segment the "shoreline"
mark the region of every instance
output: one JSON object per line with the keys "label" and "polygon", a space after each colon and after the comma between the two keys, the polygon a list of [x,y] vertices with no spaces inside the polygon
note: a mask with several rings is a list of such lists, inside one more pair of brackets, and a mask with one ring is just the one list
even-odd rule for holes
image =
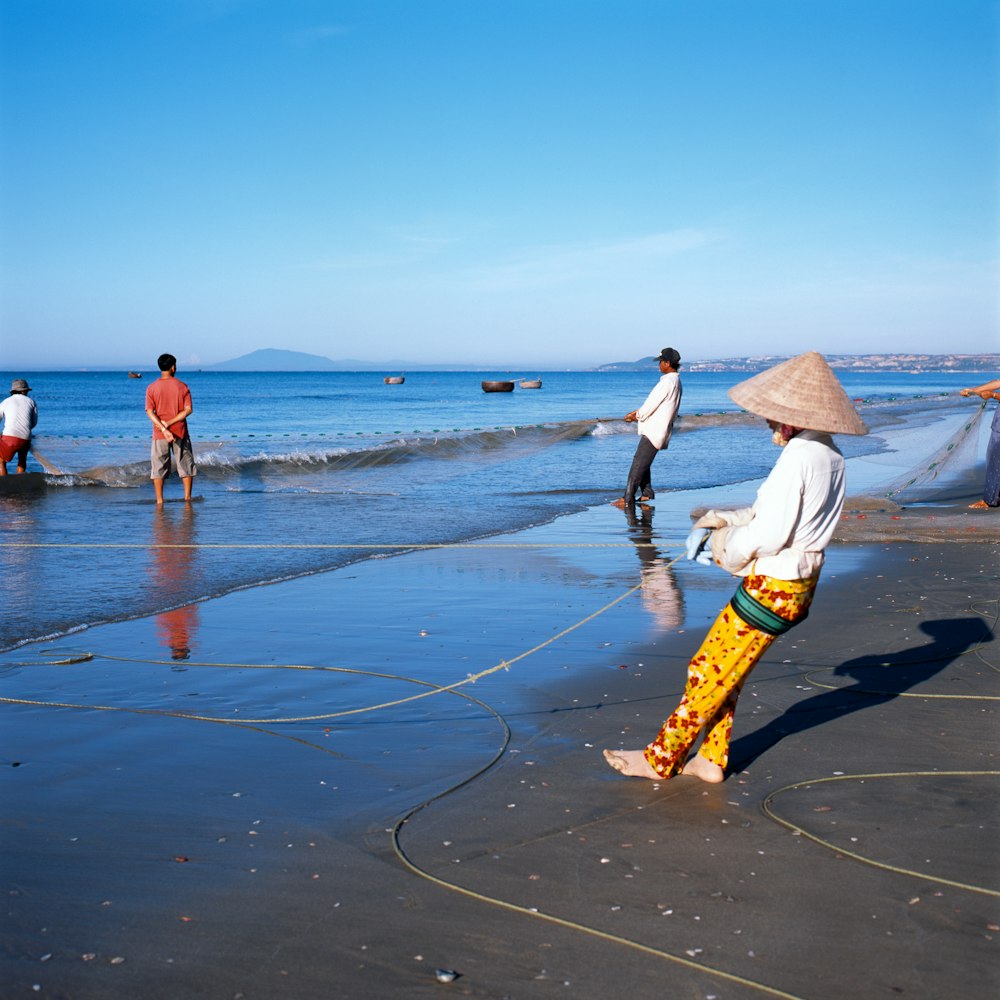
{"label": "shoreline", "polygon": [[[6,696],[81,708],[4,704],[8,942],[4,962],[12,996],[300,998],[438,994],[437,967],[461,974],[448,988],[473,997],[566,995],[602,996],[627,977],[636,996],[661,995],[664,974],[682,989],[727,997],[760,996],[763,987],[813,999],[886,990],[963,992],[996,980],[997,849],[978,832],[987,823],[995,731],[997,543],[956,544],[948,526],[922,546],[879,537],[832,546],[811,619],[774,645],[749,680],[737,714],[732,773],[717,787],[684,778],[656,784],[617,776],[600,759],[600,747],[647,740],[680,693],[688,657],[734,586],[723,572],[679,561],[691,495],[665,494],[650,517],[630,523],[611,507],[594,508],[500,538],[510,548],[427,550],[228,594],[199,606],[195,618],[171,623],[163,615],[95,627],[53,643],[45,665],[11,666],[31,658],[24,647],[0,658]],[[354,712],[458,682],[485,669],[494,671],[472,684],[393,707]],[[191,660],[171,660],[170,629],[187,628]],[[920,872],[917,878],[851,859],[866,852]],[[851,774],[894,773],[873,798]],[[910,532],[929,519],[927,508],[913,508],[902,522]],[[422,878],[395,853],[393,829],[407,815],[397,842]],[[999,518],[991,511],[968,515],[994,530]],[[54,665],[89,651],[95,659]]]}
{"label": "shoreline", "polygon": [[[143,499],[142,490],[50,489],[33,504],[8,502],[12,518],[4,544],[11,595],[0,631],[4,647],[23,644],[26,636],[54,636],[65,629],[153,613],[267,581],[291,579],[356,558],[359,553],[335,550],[324,543],[444,542],[487,538],[592,506],[615,494],[625,440],[594,431],[583,445],[547,442],[544,462],[534,461],[536,445],[519,433],[492,457],[476,450],[454,464],[446,455],[410,466],[366,466],[355,473],[328,475],[323,466],[293,475],[285,465],[275,477],[261,468],[230,484],[206,479],[203,503],[182,505],[171,495],[161,509]],[[704,495],[712,502],[746,503],[755,477],[767,473],[767,454],[757,451],[762,432],[747,419],[739,434],[703,427],[694,435],[678,434],[668,462],[665,482],[685,488],[676,496],[666,489],[660,503],[686,518],[685,505]],[[877,494],[887,478],[904,476],[922,457],[927,440],[960,435],[968,408],[945,398],[943,410],[906,403],[879,419],[882,430],[864,442],[845,442],[853,485]],[[743,456],[724,477],[703,462],[707,450],[732,446]],[[968,446],[962,454],[949,449],[947,466],[961,467],[970,461]],[[722,488],[710,485],[718,477],[740,480]],[[899,529],[895,515],[881,518],[886,528]],[[79,572],[95,584],[78,587]]]}

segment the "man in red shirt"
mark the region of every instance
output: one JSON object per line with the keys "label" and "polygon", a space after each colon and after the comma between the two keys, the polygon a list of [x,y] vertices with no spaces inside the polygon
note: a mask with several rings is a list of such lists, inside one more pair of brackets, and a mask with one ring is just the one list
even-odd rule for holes
{"label": "man in red shirt", "polygon": [[163,504],[163,481],[170,474],[171,452],[183,485],[185,502],[192,500],[192,480],[196,472],[192,446],[185,419],[194,411],[189,387],[176,377],[176,358],[170,354],[162,354],[157,361],[161,377],[147,388],[145,400],[146,412],[153,426],[151,450],[151,476],[158,506]]}

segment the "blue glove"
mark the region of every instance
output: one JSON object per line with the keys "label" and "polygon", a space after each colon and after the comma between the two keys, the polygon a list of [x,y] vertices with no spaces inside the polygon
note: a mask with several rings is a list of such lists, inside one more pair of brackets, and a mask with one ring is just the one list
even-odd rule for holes
{"label": "blue glove", "polygon": [[704,565],[713,565],[711,553],[706,547],[710,532],[707,528],[696,528],[688,535],[685,545],[687,559],[699,562]]}

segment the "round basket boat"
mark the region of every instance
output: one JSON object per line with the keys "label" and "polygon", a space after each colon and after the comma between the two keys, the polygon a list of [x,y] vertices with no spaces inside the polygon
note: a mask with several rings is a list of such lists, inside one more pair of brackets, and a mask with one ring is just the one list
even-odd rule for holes
{"label": "round basket boat", "polygon": [[406,381],[404,376],[385,376],[384,379],[384,383],[388,385],[393,384],[402,384]]}
{"label": "round basket boat", "polygon": [[484,392],[512,392],[514,388],[514,381],[489,381],[483,380],[481,385]]}
{"label": "round basket boat", "polygon": [[542,386],[542,379],[524,379],[519,382],[520,389],[540,389]]}

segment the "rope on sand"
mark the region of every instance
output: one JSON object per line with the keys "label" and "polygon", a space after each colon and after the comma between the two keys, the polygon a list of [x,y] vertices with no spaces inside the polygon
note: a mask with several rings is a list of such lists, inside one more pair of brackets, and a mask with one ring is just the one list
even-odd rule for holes
{"label": "rope on sand", "polygon": [[907,692],[900,692],[889,690],[881,690],[868,687],[861,688],[847,687],[826,684],[816,681],[812,673],[808,673],[803,676],[813,685],[825,689],[865,695],[872,695],[911,698],[922,700],[964,700],[987,701],[1000,701],[1000,696],[978,695],[940,694]]}
{"label": "rope on sand", "polygon": [[[544,641],[512,658],[449,685],[437,685],[414,678],[349,668],[295,664],[198,663],[186,661],[186,666],[256,669],[284,669],[341,672],[397,680],[424,686],[429,689],[417,695],[360,708],[293,718],[251,719],[220,718],[165,710],[125,708],[120,706],[90,705],[0,697],[1,703],[163,716],[256,729],[260,726],[330,719],[397,706],[436,694],[451,694],[463,697],[481,706],[495,717],[503,728],[504,735],[501,746],[487,763],[451,787],[414,807],[398,820],[392,830],[392,844],[396,855],[407,869],[423,878],[463,895],[500,908],[539,919],[680,965],[703,974],[748,987],[781,1000],[803,1000],[795,995],[608,932],[477,892],[439,878],[421,868],[407,855],[400,842],[401,831],[410,818],[433,803],[472,783],[492,768],[505,754],[510,742],[510,729],[502,715],[490,706],[458,689],[500,670],[504,670],[555,642],[603,614],[641,589],[641,583],[632,587],[599,609]],[[171,666],[169,661],[139,660],[100,654],[83,653],[49,664],[82,662],[97,658],[118,662]],[[671,566],[683,557],[683,552],[666,565]]]}
{"label": "rope on sand", "polygon": [[[639,583],[589,615],[532,648],[452,684],[440,685],[410,677],[343,667],[296,664],[259,664],[186,661],[188,666],[248,669],[281,669],[336,672],[396,680],[428,688],[420,694],[375,705],[307,716],[260,719],[222,718],[161,710],[51,702],[0,697],[1,703],[165,716],[252,729],[273,736],[291,739],[327,753],[333,751],[290,735],[258,728],[262,726],[324,720],[399,706],[435,694],[452,694],[472,701],[494,716],[503,728],[502,744],[488,762],[446,790],[413,807],[397,821],[391,832],[393,849],[403,866],[415,875],[467,898],[612,943],[782,1000],[802,1000],[799,996],[735,974],[729,973],[631,939],[480,892],[438,877],[411,860],[401,842],[401,834],[408,821],[427,807],[480,778],[505,755],[512,734],[504,717],[489,705],[459,688],[512,666],[600,616],[641,589]],[[761,805],[765,815],[778,824],[856,862],[905,876],[990,896],[1000,896],[1000,892],[984,887],[942,878],[883,863],[842,848],[779,816],[772,804],[781,795],[792,790],[832,781],[931,776],[936,777],[1000,777],[1000,771],[931,772],[891,772],[869,775],[839,775],[795,783],[770,793]],[[83,653],[47,663],[51,665],[79,663],[98,658],[117,662],[172,666],[172,661],[142,660],[91,653]],[[672,566],[683,557],[682,553],[665,565]],[[977,696],[936,696],[973,699]],[[899,696],[899,692],[872,692]],[[480,547],[443,545],[434,547]],[[978,647],[964,651],[977,653]],[[404,548],[432,547],[411,545]],[[910,697],[934,697],[914,694]]]}
{"label": "rope on sand", "polygon": [[964,883],[874,860],[835,844],[778,815],[772,807],[774,800],[785,793],[801,788],[807,788],[825,783],[845,781],[861,781],[881,779],[929,777],[1000,777],[1000,771],[918,771],[914,772],[891,772],[867,774],[826,776],[790,784],[769,794],[762,803],[762,810],[766,816],[787,829],[839,854],[864,864],[894,873],[916,878],[921,880],[994,897],[1000,897],[1000,891],[972,884]]}
{"label": "rope on sand", "polygon": [[[472,783],[492,768],[505,754],[511,739],[509,726],[501,714],[491,706],[458,689],[501,670],[505,670],[600,616],[641,589],[641,583],[630,588],[597,610],[546,640],[512,658],[449,685],[440,685],[414,678],[351,668],[294,664],[284,665],[185,661],[185,666],[251,669],[280,669],[339,672],[401,681],[425,686],[428,690],[417,695],[365,707],[308,716],[265,719],[222,718],[156,709],[142,709],[0,697],[0,703],[161,716],[247,728],[275,736],[287,735],[259,728],[263,726],[330,719],[397,706],[436,694],[453,694],[475,702],[495,717],[503,728],[503,742],[490,760],[474,772],[444,791],[415,806],[397,821],[391,832],[393,849],[402,864],[411,872],[452,891],[487,904],[538,919],[667,961],[706,975],[744,986],[780,1000],[804,1000],[798,996],[769,986],[621,936],[481,893],[442,879],[419,867],[406,853],[400,841],[401,830],[412,817],[433,803]],[[48,661],[49,665],[83,662],[98,659],[120,662],[170,666],[172,661],[142,660],[92,653],[82,653],[57,661]],[[671,566],[685,556],[683,552],[665,565]],[[306,741],[300,741],[311,747],[331,752]]]}
{"label": "rope on sand", "polygon": [[530,917],[615,944],[686,967],[691,970],[756,990],[767,995],[788,1000],[803,1000],[798,996],[741,976],[723,971],[640,942],[551,914],[482,893],[441,878],[421,868],[411,860],[399,842],[399,835],[402,828],[415,814],[434,801],[447,795],[473,780],[494,764],[502,754],[474,776],[460,785],[446,791],[415,808],[398,821],[392,832],[393,847],[397,856],[407,869],[428,881],[474,900],[522,915]]}
{"label": "rope on sand", "polygon": [[[543,649],[603,614],[642,588],[642,582],[632,587],[594,612],[533,647],[508,660],[502,660],[490,667],[447,685],[438,685],[416,679],[390,674],[344,667],[297,664],[264,664],[184,661],[186,667],[194,666],[236,669],[278,669],[333,672],[407,681],[428,686],[429,690],[418,694],[373,705],[305,716],[250,719],[235,719],[161,710],[131,709],[118,706],[82,705],[0,697],[0,703],[17,704],[153,714],[217,723],[238,722],[249,725],[285,724],[328,720],[390,708],[409,703],[437,694],[453,692],[501,670],[508,670],[511,666]],[[128,658],[102,654],[80,654],[74,658],[57,662],[79,662],[96,658],[118,662],[170,666],[173,661]]]}

